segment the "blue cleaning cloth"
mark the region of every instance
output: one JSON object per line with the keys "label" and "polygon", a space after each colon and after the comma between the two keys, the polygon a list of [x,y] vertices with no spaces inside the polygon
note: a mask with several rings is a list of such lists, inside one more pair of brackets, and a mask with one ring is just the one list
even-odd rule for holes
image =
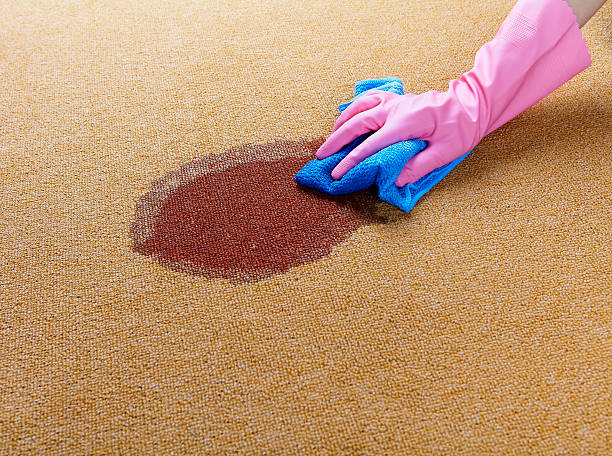
{"label": "blue cleaning cloth", "polygon": [[[300,169],[295,176],[296,183],[333,195],[340,195],[366,189],[376,184],[379,198],[407,212],[411,210],[419,199],[471,153],[473,149],[451,162],[432,171],[415,182],[401,187],[396,187],[395,182],[407,161],[427,146],[425,141],[416,139],[399,142],[391,145],[370,156],[352,168],[340,180],[334,180],[331,176],[331,172],[338,163],[373,132],[370,132],[359,137],[334,154],[324,159],[313,159]],[[356,99],[370,89],[383,90],[404,95],[402,81],[395,77],[384,78],[358,81],[355,86],[355,97],[350,102],[339,105],[340,113]]]}

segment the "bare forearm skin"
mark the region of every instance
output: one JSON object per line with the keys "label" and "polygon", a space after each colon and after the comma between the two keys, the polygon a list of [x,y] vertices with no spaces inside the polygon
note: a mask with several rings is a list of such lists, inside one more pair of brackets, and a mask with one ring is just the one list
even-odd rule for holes
{"label": "bare forearm skin", "polygon": [[578,21],[579,26],[582,28],[588,21],[598,10],[607,0],[565,0],[573,9]]}

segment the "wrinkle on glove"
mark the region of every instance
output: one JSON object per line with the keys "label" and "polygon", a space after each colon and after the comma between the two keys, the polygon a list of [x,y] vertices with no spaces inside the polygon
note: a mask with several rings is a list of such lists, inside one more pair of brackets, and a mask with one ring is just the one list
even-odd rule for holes
{"label": "wrinkle on glove", "polygon": [[[410,211],[419,199],[443,178],[466,157],[471,153],[473,149],[451,162],[432,171],[413,183],[400,187],[395,186],[395,182],[407,161],[428,146],[425,141],[416,139],[398,142],[389,146],[366,158],[351,169],[340,180],[334,180],[331,176],[331,172],[340,161],[374,132],[361,136],[345,146],[338,152],[324,159],[313,159],[300,169],[294,178],[297,183],[331,195],[341,195],[367,189],[373,185],[377,187],[378,197],[406,212]],[[402,95],[404,94],[402,81],[395,77],[357,81],[355,85],[355,98],[349,102],[339,105],[340,113],[356,99],[370,89],[387,91]]]}

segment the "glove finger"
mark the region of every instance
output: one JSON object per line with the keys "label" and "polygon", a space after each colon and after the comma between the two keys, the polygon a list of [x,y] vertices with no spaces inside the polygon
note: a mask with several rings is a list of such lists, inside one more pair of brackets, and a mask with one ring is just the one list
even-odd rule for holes
{"label": "glove finger", "polygon": [[448,146],[439,143],[437,144],[429,145],[423,150],[407,161],[395,182],[396,186],[401,187],[415,182],[432,171],[452,161],[452,159],[446,160],[445,158],[448,154]]}
{"label": "glove finger", "polygon": [[347,121],[356,115],[362,112],[373,108],[379,105],[383,101],[377,94],[378,91],[373,91],[360,96],[344,109],[336,121],[332,130],[332,134],[334,132]]}
{"label": "glove finger", "polygon": [[381,109],[370,109],[356,115],[348,121],[343,124],[340,128],[330,135],[320,147],[316,153],[316,158],[322,159],[332,155],[337,152],[350,142],[362,135],[369,132],[378,130],[383,125],[386,118],[386,113]]}
{"label": "glove finger", "polygon": [[397,141],[394,136],[392,130],[383,126],[382,128],[367,138],[365,140],[338,163],[331,173],[332,178],[337,179],[341,178],[352,168],[365,159]]}

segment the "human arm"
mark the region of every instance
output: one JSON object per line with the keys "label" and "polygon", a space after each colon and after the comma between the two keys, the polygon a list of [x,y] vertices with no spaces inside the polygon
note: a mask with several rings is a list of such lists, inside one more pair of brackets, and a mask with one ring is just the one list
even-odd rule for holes
{"label": "human arm", "polygon": [[577,21],[580,27],[584,26],[606,1],[607,0],[565,0],[572,8],[577,18]]}

